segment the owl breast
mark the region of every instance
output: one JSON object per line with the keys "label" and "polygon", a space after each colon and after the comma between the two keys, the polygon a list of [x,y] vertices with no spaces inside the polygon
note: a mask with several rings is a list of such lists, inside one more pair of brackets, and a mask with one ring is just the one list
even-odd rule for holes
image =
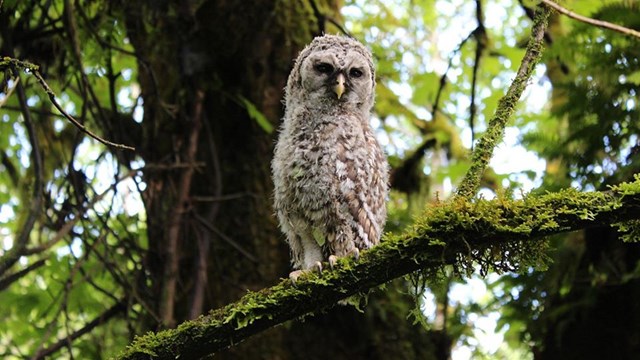
{"label": "owl breast", "polygon": [[386,192],[386,164],[381,150],[370,129],[356,116],[349,113],[323,117],[321,121],[307,118],[300,123],[305,125],[291,129],[285,128],[277,147],[274,162],[280,164],[274,174],[276,210],[281,223],[289,224],[301,238],[312,236],[322,247],[325,257],[333,253],[343,256],[355,247],[359,249],[369,248],[378,242],[386,214],[384,203]]}
{"label": "owl breast", "polygon": [[[294,135],[295,147],[289,167],[289,172],[286,176],[293,190],[288,195],[293,206],[292,210],[308,217],[313,221],[320,215],[314,213],[326,213],[332,203],[339,199],[342,191],[348,188],[355,188],[355,184],[346,184],[348,171],[357,172],[362,159],[350,153],[357,143],[363,143],[363,136],[362,131],[358,132],[356,127],[339,126],[337,122],[348,122],[348,117],[338,117],[334,121],[326,121],[314,128],[301,129],[299,133]],[[345,164],[346,156],[352,160],[350,164]]]}

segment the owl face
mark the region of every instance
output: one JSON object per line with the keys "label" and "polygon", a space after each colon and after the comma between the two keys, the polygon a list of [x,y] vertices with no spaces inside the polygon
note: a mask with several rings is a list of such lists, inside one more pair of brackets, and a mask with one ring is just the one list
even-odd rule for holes
{"label": "owl face", "polygon": [[365,105],[367,112],[372,104],[374,83],[370,65],[366,58],[359,52],[349,48],[337,47],[330,47],[325,49],[321,48],[309,55],[301,64],[301,84],[309,100],[313,101],[319,105],[336,105],[361,108]]}

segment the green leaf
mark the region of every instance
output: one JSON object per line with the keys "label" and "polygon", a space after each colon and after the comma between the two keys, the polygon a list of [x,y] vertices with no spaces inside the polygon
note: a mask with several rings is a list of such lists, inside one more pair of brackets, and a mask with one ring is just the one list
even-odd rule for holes
{"label": "green leaf", "polygon": [[292,171],[292,175],[293,179],[298,179],[304,176],[305,172],[303,168],[299,166],[295,166]]}
{"label": "green leaf", "polygon": [[273,132],[273,127],[264,114],[250,101],[244,97],[238,94],[238,99],[243,107],[247,110],[249,117],[256,121],[263,130],[269,134]]}
{"label": "green leaf", "polygon": [[325,243],[325,238],[320,229],[314,227],[312,230],[312,235],[319,246],[323,246]]}
{"label": "green leaf", "polygon": [[414,90],[412,98],[412,102],[416,104],[426,104],[430,103],[434,101],[439,87],[440,76],[435,73],[431,72],[417,75],[412,78],[412,83]]}
{"label": "green leaf", "polygon": [[640,71],[636,71],[626,76],[626,78],[627,82],[632,83],[638,85],[640,85]]}

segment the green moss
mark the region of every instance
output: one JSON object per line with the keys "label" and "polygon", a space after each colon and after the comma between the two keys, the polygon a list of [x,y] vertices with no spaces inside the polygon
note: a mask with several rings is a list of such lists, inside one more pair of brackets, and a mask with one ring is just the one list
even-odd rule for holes
{"label": "green moss", "polygon": [[[640,242],[640,220],[636,219],[620,222],[616,222],[611,225],[620,233],[621,239],[626,242]],[[614,186],[610,187],[610,190],[615,193],[621,195],[621,200],[628,196],[632,196],[638,194],[640,191],[640,174],[634,174],[634,182],[627,182]],[[622,201],[612,201],[610,205],[612,209],[619,209],[622,205]]]}
{"label": "green moss", "polygon": [[300,278],[297,287],[292,286],[289,280],[284,280],[270,288],[248,293],[236,303],[214,311],[203,317],[181,324],[178,328],[140,337],[119,358],[132,359],[153,357],[168,358],[195,348],[206,354],[214,352],[265,328],[333,305],[338,300],[380,285],[394,278],[419,271],[419,275],[432,282],[437,279],[444,266],[452,265],[456,274],[470,274],[479,264],[481,273],[528,270],[531,266],[543,270],[548,262],[545,236],[597,225],[614,224],[628,235],[628,240],[637,241],[640,227],[638,216],[640,212],[640,177],[633,182],[612,187],[610,192],[581,193],[573,188],[540,196],[527,195],[521,200],[512,200],[504,196],[491,200],[478,199],[472,202],[461,198],[439,203],[429,208],[415,220],[415,224],[403,234],[386,234],[380,245],[361,253],[360,259],[342,258],[334,270],[325,270],[322,275],[311,273]]}
{"label": "green moss", "polygon": [[302,46],[311,41],[311,34],[313,34],[318,30],[317,20],[313,14],[313,11],[308,1],[301,1],[303,2],[279,0],[275,4],[274,14],[277,16],[276,20],[278,25],[283,29],[283,31],[292,43]]}
{"label": "green moss", "polygon": [[521,96],[526,87],[536,65],[541,57],[543,46],[543,35],[547,26],[547,21],[550,11],[546,8],[541,8],[536,15],[525,54],[517,73],[507,92],[499,101],[494,115],[490,120],[487,130],[472,153],[472,164],[462,181],[457,192],[457,196],[467,199],[474,197],[479,187],[481,178],[493,154],[494,147],[502,140],[506,124],[514,112]]}
{"label": "green moss", "polygon": [[39,71],[39,66],[26,61],[23,61],[9,57],[3,57],[0,61],[0,70],[3,70],[12,67],[21,69],[25,71],[33,73]]}
{"label": "green moss", "polygon": [[[570,230],[581,222],[595,222],[602,214],[618,209],[621,205],[616,196],[601,192],[581,193],[573,188],[554,193],[550,193],[543,196],[526,196],[521,200],[511,200],[503,198],[489,201],[481,199],[471,202],[458,198],[446,203],[440,203],[428,209],[416,222],[412,231],[419,237],[429,239],[429,244],[451,249],[461,252],[454,265],[460,274],[472,268],[474,264],[480,264],[483,272],[492,271],[525,271],[528,267],[545,268],[548,260],[546,254],[547,244],[540,236]],[[617,225],[619,229],[629,234],[628,238],[638,239],[640,234],[632,221],[625,221]],[[624,185],[614,190],[624,198],[625,194],[636,196],[640,191],[640,187],[637,183]],[[483,235],[480,240],[477,236],[478,232]]]}

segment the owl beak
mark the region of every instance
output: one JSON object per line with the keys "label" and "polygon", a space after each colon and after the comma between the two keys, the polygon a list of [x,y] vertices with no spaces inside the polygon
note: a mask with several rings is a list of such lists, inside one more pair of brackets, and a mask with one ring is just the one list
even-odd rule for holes
{"label": "owl beak", "polygon": [[341,73],[337,75],[335,87],[334,85],[333,90],[336,94],[338,99],[340,99],[343,94],[345,90],[345,78],[344,74]]}

